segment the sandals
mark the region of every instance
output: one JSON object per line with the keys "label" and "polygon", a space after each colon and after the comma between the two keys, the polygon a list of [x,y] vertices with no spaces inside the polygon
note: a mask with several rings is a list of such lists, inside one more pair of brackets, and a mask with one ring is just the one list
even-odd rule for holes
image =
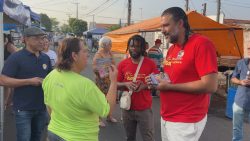
{"label": "sandals", "polygon": [[115,118],[111,117],[108,117],[107,120],[108,122],[117,123],[118,122]]}
{"label": "sandals", "polygon": [[106,126],[104,122],[100,120],[99,123],[100,128],[101,127],[105,127]]}

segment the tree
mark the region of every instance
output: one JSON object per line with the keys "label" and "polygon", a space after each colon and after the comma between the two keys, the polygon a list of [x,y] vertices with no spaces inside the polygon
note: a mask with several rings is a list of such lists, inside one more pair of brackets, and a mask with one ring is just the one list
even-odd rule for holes
{"label": "tree", "polygon": [[119,25],[114,25],[110,27],[109,26],[108,31],[111,31],[116,30],[121,28],[121,26]]}
{"label": "tree", "polygon": [[87,22],[79,19],[74,18],[70,18],[69,21],[69,25],[72,30],[73,33],[78,36],[82,36],[82,33],[87,30]]}
{"label": "tree", "polygon": [[64,23],[61,27],[61,31],[66,34],[67,33],[68,33],[72,32],[72,30],[69,25],[65,24]]}
{"label": "tree", "polygon": [[41,19],[41,25],[46,28],[47,31],[51,31],[52,27],[52,24],[49,17],[45,14],[41,13],[40,15]]}
{"label": "tree", "polygon": [[75,18],[69,18],[68,23],[70,27],[72,27],[75,20],[78,20]]}
{"label": "tree", "polygon": [[56,18],[50,18],[51,23],[52,25],[52,29],[53,31],[57,31],[59,28],[58,27],[59,23]]}

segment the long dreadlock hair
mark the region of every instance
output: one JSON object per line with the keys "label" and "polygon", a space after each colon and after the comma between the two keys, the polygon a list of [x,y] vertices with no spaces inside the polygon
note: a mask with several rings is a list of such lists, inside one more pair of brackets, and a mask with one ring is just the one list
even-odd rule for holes
{"label": "long dreadlock hair", "polygon": [[135,41],[139,42],[141,50],[140,54],[142,55],[140,56],[144,56],[146,52],[146,46],[145,48],[146,43],[145,39],[141,36],[139,35],[135,35],[131,37],[130,37],[127,43],[127,47],[126,52],[128,52],[129,48],[129,47],[131,44],[131,42],[133,46],[134,45],[134,41]]}

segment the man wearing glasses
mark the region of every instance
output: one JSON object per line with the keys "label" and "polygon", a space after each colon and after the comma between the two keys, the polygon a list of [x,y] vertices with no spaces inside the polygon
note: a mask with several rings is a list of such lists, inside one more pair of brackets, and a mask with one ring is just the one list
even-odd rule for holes
{"label": "man wearing glasses", "polygon": [[[15,113],[16,126],[17,134],[17,141],[40,141],[47,119],[47,112],[44,103],[43,91],[41,85],[26,85],[24,86],[17,87],[14,89],[13,102],[13,109]],[[24,30],[23,37],[24,35],[25,48],[13,54],[7,59],[5,63],[2,71],[2,75],[7,78],[23,79],[36,78],[43,78],[52,70],[49,57],[40,51],[44,50],[44,40],[46,37],[46,33],[40,29],[35,27],[31,27]]]}

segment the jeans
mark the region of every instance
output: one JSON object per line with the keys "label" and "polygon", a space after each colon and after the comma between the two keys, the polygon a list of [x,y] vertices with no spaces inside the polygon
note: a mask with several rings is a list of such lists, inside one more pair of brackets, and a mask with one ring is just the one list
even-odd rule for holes
{"label": "jeans", "polygon": [[48,131],[48,137],[49,141],[66,141],[60,137],[59,136],[55,134],[50,131]]}
{"label": "jeans", "polygon": [[17,141],[40,141],[46,124],[47,118],[47,113],[46,109],[42,110],[37,110],[23,111],[19,110],[15,111],[16,128],[17,132],[16,134],[17,138]]}
{"label": "jeans", "polygon": [[250,118],[250,116],[249,111],[247,111],[242,108],[235,103],[233,105],[233,137],[232,141],[243,141],[243,128],[244,118],[244,114],[246,113],[248,114],[248,118]]}

